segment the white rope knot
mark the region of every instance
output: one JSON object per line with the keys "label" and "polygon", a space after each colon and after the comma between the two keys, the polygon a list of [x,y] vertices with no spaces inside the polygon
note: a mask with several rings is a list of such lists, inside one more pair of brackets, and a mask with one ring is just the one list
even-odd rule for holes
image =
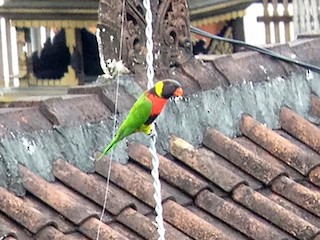
{"label": "white rope knot", "polygon": [[[157,132],[153,123],[152,130],[152,134],[150,137],[150,145],[149,150],[152,156],[152,161],[153,169],[151,172],[154,181],[153,184],[155,190],[154,197],[156,205],[155,209],[156,213],[156,221],[158,228],[157,230],[159,235],[159,240],[165,240],[165,231],[163,219],[163,213],[161,193],[161,185],[159,177],[159,160],[157,155],[156,146]],[[153,44],[152,15],[150,3],[150,0],[143,0],[143,4],[146,10],[146,16],[145,14],[146,23],[146,27],[145,31],[146,37],[146,46],[147,50],[146,59],[147,69],[148,89],[152,88],[154,85],[153,81],[154,77],[153,58]]]}

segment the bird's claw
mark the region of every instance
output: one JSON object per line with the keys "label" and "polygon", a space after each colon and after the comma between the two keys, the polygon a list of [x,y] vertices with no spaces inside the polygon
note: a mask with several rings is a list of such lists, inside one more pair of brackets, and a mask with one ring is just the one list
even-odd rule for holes
{"label": "bird's claw", "polygon": [[158,134],[157,134],[156,130],[154,130],[152,129],[149,135],[149,137],[150,139],[157,138]]}

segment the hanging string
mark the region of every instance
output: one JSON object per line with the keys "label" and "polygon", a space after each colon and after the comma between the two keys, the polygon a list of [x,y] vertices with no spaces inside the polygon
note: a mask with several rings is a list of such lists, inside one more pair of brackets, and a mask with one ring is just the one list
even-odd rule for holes
{"label": "hanging string", "polygon": [[[103,206],[99,221],[97,233],[96,238],[96,240],[99,240],[100,234],[101,226],[106,209],[107,199],[108,201],[108,196],[110,181],[111,172],[113,155],[113,148],[111,151],[109,165],[107,177],[106,187],[105,192]],[[118,103],[119,82],[119,71],[117,74],[116,88],[115,105],[114,113],[113,130],[112,136],[114,136],[116,132],[117,115]],[[119,53],[119,61],[123,60],[122,59],[123,38],[125,14],[125,6],[126,0],[123,0],[122,11],[122,17],[121,22],[122,20],[121,27],[120,40]]]}
{"label": "hanging string", "polygon": [[[159,240],[164,240],[165,232],[163,218],[163,214],[161,194],[161,185],[159,177],[159,160],[157,154],[156,147],[156,143],[157,135],[156,130],[153,123],[152,128],[152,134],[150,138],[150,145],[149,150],[152,156],[152,161],[153,169],[151,172],[154,181],[153,184],[155,190],[154,197],[156,204],[155,210],[156,212],[156,221],[158,229],[157,229],[159,236]],[[145,21],[146,19],[146,27],[145,31],[146,37],[146,44],[147,52],[146,57],[147,69],[148,89],[152,88],[154,85],[153,81],[154,77],[153,60],[153,42],[152,19],[152,15],[150,3],[150,0],[143,0],[143,4],[146,10]]]}

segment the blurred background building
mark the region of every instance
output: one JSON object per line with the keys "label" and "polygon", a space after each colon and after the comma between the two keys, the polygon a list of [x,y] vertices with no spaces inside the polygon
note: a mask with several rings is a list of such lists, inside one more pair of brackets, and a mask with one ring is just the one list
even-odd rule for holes
{"label": "blurred background building", "polygon": [[[1,88],[32,86],[69,86],[80,85],[94,81],[98,75],[103,74],[100,63],[97,41],[95,35],[97,20],[97,11],[99,4],[99,0],[65,1],[57,1],[45,0],[41,1],[29,0],[0,0],[0,84]],[[319,18],[320,0],[265,0],[261,1],[249,0],[189,0],[189,10],[192,25],[209,32],[220,36],[242,40],[252,44],[261,45],[273,43],[283,43],[294,39],[300,34],[319,31]],[[224,54],[238,51],[237,47],[227,43],[211,40],[198,35],[193,35],[194,54]]]}

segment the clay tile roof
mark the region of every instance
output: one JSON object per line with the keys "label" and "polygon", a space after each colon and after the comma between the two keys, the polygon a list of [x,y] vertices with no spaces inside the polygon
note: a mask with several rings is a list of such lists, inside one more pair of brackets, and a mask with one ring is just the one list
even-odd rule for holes
{"label": "clay tile roof", "polygon": [[[85,240],[96,239],[98,226],[100,226],[100,239],[126,239],[141,240],[158,239],[155,221],[153,181],[150,172],[152,168],[150,153],[145,145],[131,139],[127,149],[128,160],[126,164],[110,160],[109,155],[97,162],[92,161],[97,155],[98,143],[109,139],[101,139],[112,125],[112,93],[97,87],[91,87],[70,90],[67,96],[33,99],[25,104],[22,100],[0,110],[0,238],[13,239],[72,239]],[[279,108],[276,114],[278,126],[272,129],[256,115],[248,115],[245,110],[234,119],[238,132],[233,136],[224,132],[220,127],[202,122],[199,145],[182,137],[183,130],[161,141],[161,130],[158,140],[163,144],[169,144],[165,152],[158,151],[164,223],[168,240],[250,239],[261,240],[270,239],[303,240],[320,239],[320,183],[319,106],[319,97],[315,94],[310,95],[310,116],[285,106]],[[104,215],[100,222],[100,216],[104,205],[110,162],[112,166]],[[123,94],[132,95],[129,88],[123,87]],[[129,98],[130,103],[121,103],[124,109],[132,103]]]}
{"label": "clay tile roof", "polygon": [[[209,128],[205,131],[203,144],[206,148],[197,148],[177,136],[171,136],[169,140],[169,153],[167,157],[159,155],[160,163],[159,171],[162,183],[163,212],[166,230],[166,239],[316,239],[320,231],[319,173],[320,159],[317,146],[318,128],[289,108],[283,107],[280,112],[280,124],[285,132],[271,130],[250,116],[243,115],[240,122],[240,129],[245,137],[230,138],[215,129]],[[49,182],[23,166],[19,164],[19,174],[26,192],[25,196],[19,197],[4,188],[0,188],[0,234],[15,239],[81,239],[96,239],[97,225],[101,225],[100,234],[101,239],[157,239],[156,227],[154,223],[154,205],[152,180],[150,175],[151,165],[151,156],[146,146],[134,142],[128,147],[129,162],[125,165],[113,161],[105,215],[100,224],[99,217],[104,201],[107,175],[110,161],[108,157],[96,163],[94,173],[86,173],[63,159],[53,161],[52,170],[55,181]],[[312,187],[301,180],[314,184]],[[8,114],[15,114],[15,111],[7,111]],[[27,110],[15,109],[21,113]],[[34,115],[40,112],[32,111]]]}

